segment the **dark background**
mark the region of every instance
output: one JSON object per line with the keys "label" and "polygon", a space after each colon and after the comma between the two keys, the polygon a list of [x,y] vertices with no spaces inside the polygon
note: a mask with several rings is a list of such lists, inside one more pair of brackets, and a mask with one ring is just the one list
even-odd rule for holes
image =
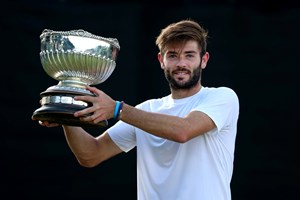
{"label": "dark background", "polygon": [[[203,75],[203,86],[228,86],[236,91],[240,100],[240,115],[236,145],[234,172],[232,182],[232,200],[296,199],[299,193],[299,129],[297,125],[299,118],[299,41],[300,9],[294,0],[278,1],[203,0],[174,1],[167,3],[160,1],[123,1],[69,0],[21,1],[2,2],[0,18],[1,24],[1,121],[0,157],[1,161],[0,194],[9,198],[45,199],[49,198],[80,199],[136,199],[136,173],[135,150],[118,156],[94,168],[84,168],[79,165],[67,145],[61,128],[47,128],[39,126],[37,122],[31,120],[32,112],[39,107],[40,92],[58,83],[44,73],[39,57],[40,45],[39,36],[44,29],[63,31],[78,29],[83,29],[97,35],[118,38],[121,47],[115,70],[108,80],[96,86],[115,99],[134,105],[147,99],[160,97],[169,94],[169,89],[157,60],[158,49],[155,45],[155,39],[161,29],[170,23],[189,18],[196,20],[204,25],[209,31],[210,36],[208,49],[211,57]],[[88,130],[94,135],[100,134],[105,128]],[[117,121],[109,120],[109,127]]]}

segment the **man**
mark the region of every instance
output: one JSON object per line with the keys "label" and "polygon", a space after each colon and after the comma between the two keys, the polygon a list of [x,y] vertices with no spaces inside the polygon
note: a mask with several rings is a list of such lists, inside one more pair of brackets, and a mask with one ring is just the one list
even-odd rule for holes
{"label": "man", "polygon": [[[135,147],[137,148],[137,168],[138,200],[173,200],[177,199],[192,200],[231,200],[230,186],[233,170],[234,153],[239,111],[239,101],[235,92],[227,87],[205,87],[201,85],[201,77],[202,71],[207,65],[209,58],[209,54],[206,50],[207,42],[207,31],[196,22],[192,20],[183,20],[176,23],[171,24],[162,30],[156,41],[159,51],[158,60],[170,87],[171,94],[161,98],[148,100],[134,107],[122,102],[116,101],[102,91],[94,87],[86,87],[97,96],[77,96],[76,100],[90,102],[93,106],[77,112],[74,115],[82,120],[97,123],[105,119],[118,118],[118,122],[98,137],[94,137],[81,128],[72,126],[62,126],[69,146],[81,165],[87,167],[93,167],[110,158],[122,152],[127,152]],[[58,126],[45,121],[39,124],[49,127]],[[89,113],[93,114],[85,117]]]}

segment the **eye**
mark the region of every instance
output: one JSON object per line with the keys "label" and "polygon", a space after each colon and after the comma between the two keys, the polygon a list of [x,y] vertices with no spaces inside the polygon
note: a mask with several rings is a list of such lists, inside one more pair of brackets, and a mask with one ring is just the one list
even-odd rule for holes
{"label": "eye", "polygon": [[195,55],[193,54],[187,54],[186,57],[191,58],[195,57]]}
{"label": "eye", "polygon": [[171,58],[176,58],[176,54],[168,54],[168,56],[166,57]]}

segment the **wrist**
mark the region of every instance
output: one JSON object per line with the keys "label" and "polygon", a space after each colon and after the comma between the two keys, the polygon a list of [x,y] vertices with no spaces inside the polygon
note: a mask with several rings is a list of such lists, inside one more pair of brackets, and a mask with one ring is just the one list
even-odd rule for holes
{"label": "wrist", "polygon": [[116,101],[116,105],[115,106],[113,118],[115,119],[119,119],[120,114],[122,111],[123,106],[124,102],[123,101],[119,102],[121,101]]}

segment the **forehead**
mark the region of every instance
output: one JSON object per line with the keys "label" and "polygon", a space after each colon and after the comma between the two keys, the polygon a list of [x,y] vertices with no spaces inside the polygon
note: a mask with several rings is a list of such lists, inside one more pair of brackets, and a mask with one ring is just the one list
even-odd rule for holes
{"label": "forehead", "polygon": [[192,52],[190,51],[196,52],[200,52],[200,50],[199,46],[197,42],[193,40],[189,40],[184,42],[180,41],[173,42],[167,45],[165,51],[165,53],[168,53],[173,52],[171,53],[177,52],[175,53],[184,52]]}

